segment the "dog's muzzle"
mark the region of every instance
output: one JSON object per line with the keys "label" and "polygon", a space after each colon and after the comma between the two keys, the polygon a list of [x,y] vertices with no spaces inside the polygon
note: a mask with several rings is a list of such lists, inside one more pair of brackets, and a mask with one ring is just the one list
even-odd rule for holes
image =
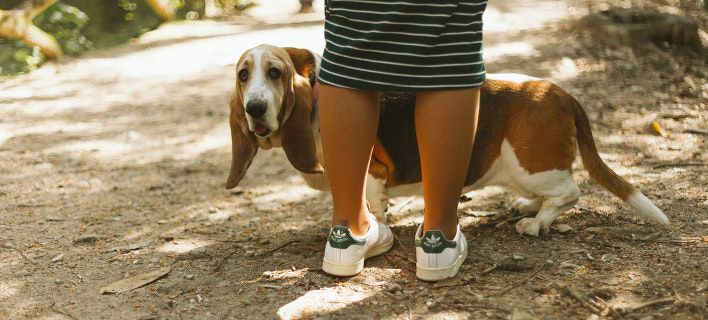
{"label": "dog's muzzle", "polygon": [[268,105],[265,101],[259,100],[252,100],[247,103],[246,108],[246,113],[250,116],[253,121],[253,132],[257,135],[261,137],[265,137],[269,135],[271,131],[267,126],[262,123],[263,118],[267,111]]}

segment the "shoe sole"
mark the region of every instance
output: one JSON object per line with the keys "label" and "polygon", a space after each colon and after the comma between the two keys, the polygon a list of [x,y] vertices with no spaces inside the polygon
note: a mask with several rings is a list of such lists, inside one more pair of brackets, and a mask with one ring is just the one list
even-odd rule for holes
{"label": "shoe sole", "polygon": [[462,264],[465,260],[467,256],[468,252],[466,248],[461,255],[457,257],[453,264],[449,267],[443,268],[423,268],[416,265],[416,277],[421,280],[426,281],[439,281],[447,278],[454,277],[458,272]]}
{"label": "shoe sole", "polygon": [[352,264],[340,264],[323,259],[323,263],[322,270],[327,273],[331,275],[344,277],[347,276],[352,276],[356,275],[362,271],[363,269],[365,259],[382,254],[388,251],[392,248],[393,244],[393,237],[391,241],[370,249],[365,256],[365,257],[356,262]]}

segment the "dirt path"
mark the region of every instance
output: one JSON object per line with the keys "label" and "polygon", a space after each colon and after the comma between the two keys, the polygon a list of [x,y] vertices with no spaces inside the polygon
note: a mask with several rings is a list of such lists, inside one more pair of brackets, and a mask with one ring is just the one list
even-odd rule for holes
{"label": "dirt path", "polygon": [[[329,195],[307,188],[279,151],[261,152],[240,187],[234,191],[223,190],[230,156],[226,101],[234,79],[233,62],[247,48],[266,42],[322,50],[321,21],[262,27],[207,22],[189,25],[170,25],[142,38],[138,43],[55,65],[0,85],[0,319],[230,319],[310,316],[314,318],[475,318],[504,319],[618,317],[634,319],[699,319],[706,314],[708,204],[705,135],[684,131],[706,128],[706,61],[656,49],[634,54],[629,48],[600,49],[584,34],[571,28],[564,19],[583,10],[549,1],[491,1],[486,23],[486,57],[489,72],[520,72],[553,79],[578,97],[590,115],[602,155],[609,165],[638,185],[670,216],[673,224],[665,229],[642,224],[621,202],[589,180],[579,164],[575,174],[584,194],[577,206],[558,220],[572,229],[536,238],[519,237],[510,223],[487,227],[480,213],[493,214],[491,219],[503,219],[512,196],[494,187],[473,193],[460,205],[461,217],[472,251],[458,278],[433,285],[415,280],[413,234],[422,217],[422,201],[417,198],[393,199],[391,224],[400,242],[387,254],[370,260],[361,276],[335,279],[319,271],[330,211]],[[119,295],[101,295],[98,290],[114,281],[170,266],[170,274],[154,283]],[[645,128],[655,119],[673,133],[667,138],[656,136]]]}

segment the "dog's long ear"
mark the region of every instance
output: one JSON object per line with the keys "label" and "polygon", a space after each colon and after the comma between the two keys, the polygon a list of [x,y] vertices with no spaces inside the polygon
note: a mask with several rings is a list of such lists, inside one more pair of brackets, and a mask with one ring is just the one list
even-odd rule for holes
{"label": "dog's long ear", "polygon": [[304,77],[313,85],[316,80],[317,72],[317,68],[316,59],[313,53],[306,49],[294,48],[290,47],[286,47],[282,49],[284,49],[288,54],[293,63],[296,73]]}
{"label": "dog's long ear", "polygon": [[291,164],[299,171],[305,173],[323,173],[324,171],[317,158],[315,142],[312,123],[313,119],[313,112],[311,92],[311,87],[308,80],[300,75],[295,75],[293,81],[293,95],[291,99],[287,99],[285,103],[293,103],[285,107],[290,110],[289,114],[281,128],[282,132],[282,146]]}
{"label": "dog's long ear", "polygon": [[243,178],[247,170],[250,166],[256,154],[258,147],[255,135],[248,130],[248,126],[245,117],[245,111],[242,98],[238,88],[233,92],[230,102],[230,115],[229,120],[231,132],[232,144],[232,160],[230,172],[225,187],[229,189],[236,187]]}

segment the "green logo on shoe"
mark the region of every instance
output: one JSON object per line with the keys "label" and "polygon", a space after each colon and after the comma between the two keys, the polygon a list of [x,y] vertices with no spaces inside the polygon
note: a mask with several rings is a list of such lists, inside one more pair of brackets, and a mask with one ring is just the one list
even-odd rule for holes
{"label": "green logo on shoe", "polygon": [[330,233],[328,241],[332,248],[341,249],[346,249],[353,245],[361,245],[363,246],[366,242],[366,240],[358,240],[353,238],[350,231],[347,227],[341,226],[335,226]]}
{"label": "green logo on shoe", "polygon": [[422,248],[425,253],[439,253],[443,252],[447,248],[455,248],[457,245],[456,241],[450,241],[445,239],[441,231],[437,230],[430,230],[425,233],[421,239],[416,239],[416,246]]}

